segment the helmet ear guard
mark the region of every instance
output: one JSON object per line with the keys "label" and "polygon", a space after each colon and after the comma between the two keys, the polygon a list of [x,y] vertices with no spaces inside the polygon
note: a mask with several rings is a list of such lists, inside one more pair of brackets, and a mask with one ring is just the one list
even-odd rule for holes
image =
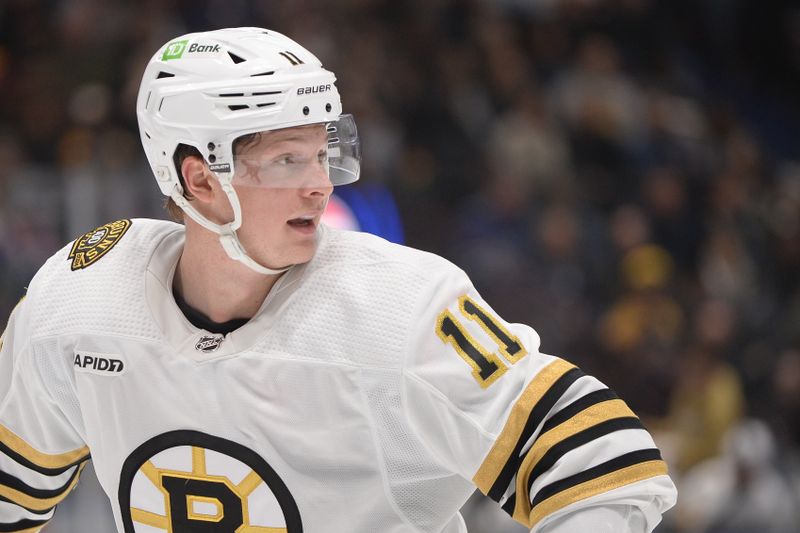
{"label": "helmet ear guard", "polygon": [[[328,164],[331,182],[336,186],[358,180],[360,169],[360,148],[355,123],[351,116],[343,114],[334,74],[326,70],[312,53],[282,34],[260,28],[231,28],[181,36],[163,45],[153,56],[145,69],[137,100],[137,115],[143,147],[162,194],[171,197],[188,216],[206,228],[220,235],[221,243],[230,257],[251,266],[258,265],[247,254],[234,233],[241,225],[241,209],[231,182],[236,171],[232,144],[237,138],[248,134],[313,124],[326,124],[328,135]],[[220,181],[233,208],[235,218],[230,224],[220,225],[207,220],[184,198],[179,173],[173,162],[173,154],[181,143],[196,148]],[[260,267],[272,273],[282,272]]]}

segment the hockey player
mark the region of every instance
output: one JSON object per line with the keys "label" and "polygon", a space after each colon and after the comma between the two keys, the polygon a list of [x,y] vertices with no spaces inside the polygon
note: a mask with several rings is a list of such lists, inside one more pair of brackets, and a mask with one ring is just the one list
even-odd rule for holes
{"label": "hockey player", "polygon": [[185,35],[165,44],[148,63],[136,102],[142,143],[160,189],[185,217],[184,223],[137,219],[113,221],[85,234],[52,256],[32,280],[26,297],[11,315],[0,353],[0,531],[38,531],[75,484],[90,455],[121,532],[294,533],[465,532],[458,510],[476,487],[496,501],[517,521],[539,532],[643,533],[652,531],[675,500],[675,490],[655,444],[634,413],[612,391],[565,360],[539,352],[539,337],[530,327],[504,322],[474,289],[466,275],[444,259],[360,233],[333,230],[318,223],[333,188],[358,179],[359,145],[353,118],[343,114],[334,78],[310,52],[281,34],[257,28],[237,28]]}

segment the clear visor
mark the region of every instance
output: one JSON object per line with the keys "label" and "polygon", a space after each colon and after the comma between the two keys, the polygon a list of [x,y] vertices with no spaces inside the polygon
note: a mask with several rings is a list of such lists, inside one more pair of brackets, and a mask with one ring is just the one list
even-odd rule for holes
{"label": "clear visor", "polygon": [[360,171],[360,147],[356,126],[352,115],[343,115],[336,121],[314,127],[290,128],[267,133],[272,137],[262,146],[234,158],[234,174],[232,182],[235,186],[273,188],[306,188],[332,185],[336,186],[352,183],[358,180]]}

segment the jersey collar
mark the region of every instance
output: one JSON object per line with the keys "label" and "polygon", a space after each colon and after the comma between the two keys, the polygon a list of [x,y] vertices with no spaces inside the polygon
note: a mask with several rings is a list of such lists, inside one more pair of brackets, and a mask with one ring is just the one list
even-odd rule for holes
{"label": "jersey collar", "polygon": [[[204,337],[215,337],[213,333],[195,326],[185,317],[175,300],[172,289],[173,280],[178,261],[183,248],[185,237],[184,229],[180,228],[164,237],[162,241],[155,247],[147,268],[145,284],[146,299],[151,313],[171,351],[178,356],[191,358],[199,362],[234,356],[248,350],[269,333],[270,330],[280,318],[283,306],[288,305],[297,284],[303,277],[308,267],[314,260],[309,263],[294,266],[276,282],[254,317],[234,331],[226,335],[213,351],[202,351],[196,347]],[[326,230],[320,225],[317,253],[326,243]]]}

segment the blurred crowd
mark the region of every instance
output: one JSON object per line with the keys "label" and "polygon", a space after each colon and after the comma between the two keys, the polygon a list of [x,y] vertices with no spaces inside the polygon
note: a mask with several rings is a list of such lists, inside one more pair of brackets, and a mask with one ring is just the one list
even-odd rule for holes
{"label": "blurred crowd", "polygon": [[[167,216],[138,141],[134,102],[144,64],[162,43],[180,33],[226,26],[259,25],[285,33],[316,53],[337,78],[345,109],[357,117],[365,160],[361,188],[380,183],[392,191],[399,207],[408,244],[447,256],[467,271],[486,300],[507,320],[530,324],[541,334],[543,351],[571,359],[618,391],[654,432],[680,489],[679,502],[658,532],[800,532],[800,100],[800,7],[790,1],[636,0],[274,0],[4,0],[0,4],[0,315],[6,316],[41,263],[66,242],[104,222],[118,218]],[[473,533],[521,531],[477,495],[463,510]]]}

